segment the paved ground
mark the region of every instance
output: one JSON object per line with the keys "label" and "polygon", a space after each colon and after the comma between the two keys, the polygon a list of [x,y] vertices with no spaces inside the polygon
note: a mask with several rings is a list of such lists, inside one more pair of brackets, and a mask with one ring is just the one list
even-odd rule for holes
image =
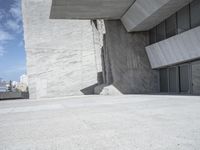
{"label": "paved ground", "polygon": [[145,96],[135,95],[137,96],[97,97],[99,96],[90,97],[58,99],[52,100],[28,101],[23,100],[17,101],[0,101],[0,150],[200,150],[200,97],[174,96]]}

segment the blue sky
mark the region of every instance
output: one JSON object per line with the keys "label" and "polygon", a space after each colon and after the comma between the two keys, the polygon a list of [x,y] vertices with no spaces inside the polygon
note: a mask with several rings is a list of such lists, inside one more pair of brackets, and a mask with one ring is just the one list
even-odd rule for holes
{"label": "blue sky", "polygon": [[0,0],[0,78],[2,78],[5,80],[11,80],[18,81],[20,76],[21,75],[25,73],[26,73],[26,59],[24,47],[23,34],[22,14],[21,13],[21,0]]}

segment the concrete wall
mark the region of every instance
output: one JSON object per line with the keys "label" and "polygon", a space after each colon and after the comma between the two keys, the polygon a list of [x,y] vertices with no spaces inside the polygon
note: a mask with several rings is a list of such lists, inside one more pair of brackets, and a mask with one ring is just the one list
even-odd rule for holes
{"label": "concrete wall", "polygon": [[126,11],[134,2],[136,0],[52,0],[52,6],[51,13],[50,17],[53,19],[97,19],[101,18],[106,19],[120,19],[121,17]]}
{"label": "concrete wall", "polygon": [[94,38],[92,29],[91,22],[86,20],[85,21],[75,20],[49,20],[50,13],[50,9],[52,0],[23,0],[22,3],[23,15],[25,39],[25,45],[27,56],[27,69],[29,81],[30,98],[34,98],[61,97],[71,95],[79,95],[83,94],[80,90],[84,89],[92,85],[96,84],[97,80],[97,64],[95,58]]}
{"label": "concrete wall", "polygon": [[[145,50],[145,46],[147,46],[149,42],[149,36],[147,32],[131,33],[127,33],[127,32],[121,22],[122,21],[105,21],[106,33],[104,47],[106,51],[105,57],[109,57],[110,64],[110,72],[105,72],[112,75],[111,79],[114,86],[120,91],[125,94],[142,93],[153,93],[159,91],[159,76],[157,71],[152,70]],[[107,62],[106,65],[109,65]]]}
{"label": "concrete wall", "polygon": [[29,81],[30,98],[43,98],[62,97],[70,95],[75,95],[88,94],[88,92],[94,92],[94,89],[97,85],[97,72],[98,74],[98,80],[101,84],[101,75],[103,84],[108,85],[112,84],[120,91],[125,94],[142,93],[150,93],[159,91],[158,80],[158,72],[151,69],[146,53],[145,48],[149,41],[147,32],[133,33],[127,33],[124,27],[120,21],[105,21],[106,34],[105,35],[104,23],[98,19],[97,28],[91,21],[83,20],[49,20],[51,0],[23,0],[22,2],[25,37],[25,45],[27,56],[27,69]]}
{"label": "concrete wall", "polygon": [[199,43],[200,35],[200,27],[196,27],[196,28],[190,30],[177,35],[157,43],[151,45],[146,47],[146,49],[152,68],[159,68],[184,62],[193,60],[199,58],[200,58],[200,41]]}

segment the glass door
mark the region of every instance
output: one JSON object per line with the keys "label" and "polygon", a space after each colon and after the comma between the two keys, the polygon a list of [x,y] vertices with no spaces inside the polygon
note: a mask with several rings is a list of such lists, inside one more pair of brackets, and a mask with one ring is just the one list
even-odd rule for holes
{"label": "glass door", "polygon": [[179,68],[179,82],[180,92],[183,93],[190,93],[190,76],[189,71],[190,73],[189,68],[189,64],[182,64],[184,65],[180,65]]}
{"label": "glass door", "polygon": [[178,71],[178,67],[170,67],[169,70],[169,92],[172,93],[178,93],[179,91],[179,77],[178,73],[179,75]]}

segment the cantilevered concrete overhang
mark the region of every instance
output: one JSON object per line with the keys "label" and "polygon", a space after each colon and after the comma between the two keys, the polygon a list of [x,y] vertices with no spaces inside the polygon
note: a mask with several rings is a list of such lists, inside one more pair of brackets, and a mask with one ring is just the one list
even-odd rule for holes
{"label": "cantilevered concrete overhang", "polygon": [[55,19],[102,19],[100,18],[107,19],[120,19],[132,5],[133,4],[135,0],[52,0],[52,6],[50,18]]}
{"label": "cantilevered concrete overhang", "polygon": [[104,19],[109,20],[120,19],[126,28],[128,32],[141,31],[145,31],[150,29],[161,22],[168,17],[173,14],[178,10],[186,5],[193,0],[52,0],[52,5],[50,17],[52,19]]}

